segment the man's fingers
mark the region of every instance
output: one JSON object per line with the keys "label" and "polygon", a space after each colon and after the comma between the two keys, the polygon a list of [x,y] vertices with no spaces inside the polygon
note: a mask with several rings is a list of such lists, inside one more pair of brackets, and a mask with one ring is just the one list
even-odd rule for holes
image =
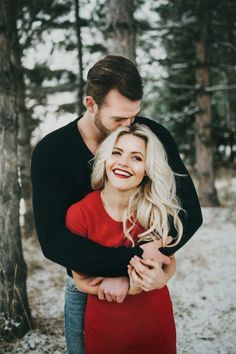
{"label": "man's fingers", "polygon": [[103,277],[95,277],[95,278],[90,281],[89,281],[88,285],[93,286],[95,286],[101,283],[103,279]]}
{"label": "man's fingers", "polygon": [[170,264],[170,260],[169,257],[164,255],[160,252],[159,256],[158,257],[158,262],[162,264],[166,264],[166,265]]}
{"label": "man's fingers", "polygon": [[117,296],[118,295],[111,295],[112,299],[112,301],[119,303],[122,303],[124,300],[126,296],[124,295],[125,296],[121,295]]}
{"label": "man's fingers", "polygon": [[168,236],[166,240],[166,245],[172,244],[170,243],[173,241],[173,237],[169,236]]}
{"label": "man's fingers", "polygon": [[111,302],[113,301],[113,299],[111,295],[109,294],[111,293],[105,293],[105,297],[106,301]]}
{"label": "man's fingers", "polygon": [[105,295],[103,290],[99,287],[98,290],[98,296],[99,300],[105,300]]}
{"label": "man's fingers", "polygon": [[163,243],[162,239],[155,239],[153,242],[155,243],[155,246],[159,247],[157,248],[162,248],[163,247]]}
{"label": "man's fingers", "polygon": [[142,260],[141,262],[146,266],[150,268],[153,268],[157,266],[161,268],[161,267],[160,263],[153,260],[147,259],[142,259]]}
{"label": "man's fingers", "polygon": [[99,300],[105,300],[109,302],[112,302],[113,300],[111,294],[109,292],[105,292],[102,288],[99,288],[98,291],[98,296]]}
{"label": "man's fingers", "polygon": [[[154,240],[155,243],[158,248],[162,248],[163,246],[163,240],[161,239],[157,239],[159,240]],[[173,237],[171,236],[167,236],[165,243],[165,245],[167,245],[171,244],[172,240],[173,242]]]}
{"label": "man's fingers", "polygon": [[118,303],[122,303],[124,300],[126,296],[117,296],[115,300],[113,301],[116,301]]}

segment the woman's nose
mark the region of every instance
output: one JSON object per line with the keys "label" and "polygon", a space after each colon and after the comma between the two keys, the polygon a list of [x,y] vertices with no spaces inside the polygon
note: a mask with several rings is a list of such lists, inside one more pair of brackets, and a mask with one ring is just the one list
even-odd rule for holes
{"label": "woman's nose", "polygon": [[127,166],[128,162],[128,161],[127,157],[123,156],[121,156],[117,162],[118,165],[123,166]]}

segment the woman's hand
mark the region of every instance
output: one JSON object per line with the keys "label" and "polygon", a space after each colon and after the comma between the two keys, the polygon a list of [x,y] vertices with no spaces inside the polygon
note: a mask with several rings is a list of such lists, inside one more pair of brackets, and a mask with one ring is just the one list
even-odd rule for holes
{"label": "woman's hand", "polygon": [[128,265],[129,282],[130,286],[128,295],[129,294],[130,295],[134,295],[138,294],[143,291],[142,290],[140,287],[139,283],[135,281],[132,275],[132,272],[134,268],[130,265]]}
{"label": "woman's hand", "polygon": [[151,291],[149,290],[159,289],[165,286],[168,280],[172,277],[175,272],[176,268],[176,261],[174,256],[169,257],[170,259],[170,265],[164,265],[162,269],[161,265],[157,262],[152,260],[145,260],[136,256],[131,259],[130,263],[134,269],[132,270],[131,274],[134,281],[139,284],[140,288],[145,291]]}

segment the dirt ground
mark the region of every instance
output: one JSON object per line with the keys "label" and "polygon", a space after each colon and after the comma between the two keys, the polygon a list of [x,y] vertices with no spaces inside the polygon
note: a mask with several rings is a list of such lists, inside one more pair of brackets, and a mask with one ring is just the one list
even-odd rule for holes
{"label": "dirt ground", "polygon": [[[169,283],[169,287],[172,297],[177,328],[178,346],[178,354],[236,354],[236,305],[235,301],[236,287],[236,274],[235,270],[236,260],[236,208],[232,207],[228,208],[203,208],[204,224],[189,243],[177,253],[177,270],[176,274]],[[24,245],[24,251],[28,266],[28,292],[34,323],[34,328],[20,340],[11,344],[1,343],[0,348],[0,353],[32,353],[36,354],[47,353],[59,354],[66,353],[63,331],[63,292],[65,273],[63,268],[47,260],[43,257],[35,240],[25,240]]]}

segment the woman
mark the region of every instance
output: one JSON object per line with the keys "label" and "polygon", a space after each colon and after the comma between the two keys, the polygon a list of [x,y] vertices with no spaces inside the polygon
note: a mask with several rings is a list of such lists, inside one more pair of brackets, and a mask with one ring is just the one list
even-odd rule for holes
{"label": "woman", "polygon": [[[121,127],[107,137],[97,151],[92,176],[92,186],[94,190],[82,200],[70,207],[67,213],[66,222],[68,228],[73,232],[87,237],[106,246],[112,246],[116,247],[123,245],[129,247],[141,241],[156,240],[161,240],[164,247],[168,247],[168,234],[171,222],[175,225],[177,237],[171,245],[178,243],[182,235],[182,224],[178,214],[181,208],[176,196],[174,174],[168,164],[164,148],[154,134],[145,126],[136,124],[130,127]],[[162,268],[151,260],[142,260],[134,259],[131,263],[135,268],[127,267],[130,278],[130,293],[122,303],[101,301],[96,297],[97,287],[89,287],[89,278],[74,274],[78,286],[81,290],[91,294],[88,298],[85,321],[86,354],[159,354],[176,354],[176,344],[175,327],[171,302],[167,286],[162,287],[162,283],[156,285],[156,290],[148,291],[151,271],[158,266]],[[167,277],[171,276],[175,269],[175,261],[173,256]],[[146,268],[142,277],[134,270]],[[107,235],[112,235],[108,240]]]}

